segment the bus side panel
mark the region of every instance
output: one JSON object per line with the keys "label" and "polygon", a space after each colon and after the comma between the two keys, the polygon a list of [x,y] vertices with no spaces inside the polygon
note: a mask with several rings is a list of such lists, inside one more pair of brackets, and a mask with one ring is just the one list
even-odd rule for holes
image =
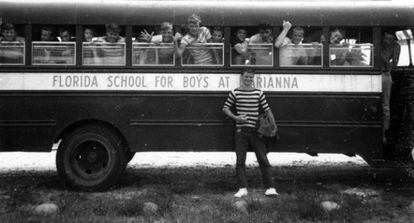
{"label": "bus side panel", "polygon": [[[100,120],[112,125],[123,133],[132,151],[173,150],[180,151],[184,150],[203,151],[215,150],[232,151],[234,146],[233,123],[222,114],[222,107],[228,92],[215,93],[199,92],[96,92],[32,92],[28,93],[9,93],[1,95],[2,107],[1,111],[2,125],[1,150],[21,150],[34,151],[49,150],[55,138],[64,129],[74,123],[86,120]],[[268,92],[267,97],[280,128],[281,140],[270,150],[293,152],[328,152],[337,153],[370,152],[381,153],[381,102],[379,94],[350,94],[272,93]]]}
{"label": "bus side panel", "polygon": [[31,93],[0,92],[0,151],[50,151],[53,143],[53,137],[57,130],[57,118],[54,114],[56,109],[54,105],[55,98],[45,95],[34,95]]}

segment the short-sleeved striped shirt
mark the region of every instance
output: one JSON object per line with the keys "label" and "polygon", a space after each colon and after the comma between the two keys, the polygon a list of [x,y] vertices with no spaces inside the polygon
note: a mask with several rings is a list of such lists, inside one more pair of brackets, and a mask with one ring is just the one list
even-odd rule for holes
{"label": "short-sleeved striped shirt", "polygon": [[228,97],[224,104],[224,108],[227,109],[235,108],[236,112],[236,115],[241,115],[245,114],[248,118],[248,122],[244,123],[236,123],[236,127],[249,127],[256,128],[256,123],[258,119],[259,113],[259,107],[260,105],[265,112],[270,109],[265,97],[264,93],[260,89],[244,90],[239,89],[235,89],[230,92]]}
{"label": "short-sleeved striped shirt", "polygon": [[[205,27],[200,27],[199,33],[196,39],[195,37],[194,37],[188,34],[185,35],[181,40],[181,44],[188,46],[197,43],[207,43],[210,38],[211,40],[211,35],[209,29]],[[209,49],[201,48],[199,49],[191,49],[190,52],[194,59],[194,63],[197,64],[213,64],[213,58]]]}

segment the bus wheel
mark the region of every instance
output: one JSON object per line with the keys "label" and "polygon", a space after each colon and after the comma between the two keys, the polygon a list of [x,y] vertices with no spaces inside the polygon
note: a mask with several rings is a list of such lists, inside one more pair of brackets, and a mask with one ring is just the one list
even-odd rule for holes
{"label": "bus wheel", "polygon": [[102,126],[86,126],[77,129],[63,139],[59,146],[56,156],[56,164],[59,175],[71,186],[77,189],[84,190],[102,190],[108,188],[114,183],[124,170],[125,156],[124,146],[121,139],[114,133],[108,129]]}

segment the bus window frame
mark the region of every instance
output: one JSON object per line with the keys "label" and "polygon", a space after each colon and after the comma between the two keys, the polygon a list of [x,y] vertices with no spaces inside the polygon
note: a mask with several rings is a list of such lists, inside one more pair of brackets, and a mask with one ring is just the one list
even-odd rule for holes
{"label": "bus window frame", "polygon": [[[59,67],[64,66],[76,67],[76,61],[77,63],[76,57],[77,59],[77,54],[76,47],[77,43],[76,41],[70,42],[66,42],[48,41],[32,41],[31,44],[31,64],[34,66],[55,66]],[[44,64],[40,63],[35,63],[34,58],[34,54],[33,56],[34,50],[34,45],[38,43],[46,44],[59,44],[61,43],[70,45],[74,45],[73,47],[74,53],[74,57],[73,64],[56,64],[48,63]]]}
{"label": "bus window frame", "polygon": [[[104,67],[113,67],[120,68],[120,67],[124,68],[128,67],[127,64],[127,52],[128,54],[127,47],[127,42],[111,43],[101,42],[86,42],[82,41],[82,57],[81,55],[82,65],[84,67],[97,67],[95,68]],[[122,64],[104,64],[106,63],[98,64],[84,64],[84,55],[85,51],[84,50],[84,45],[86,44],[98,44],[102,45],[109,44],[107,45],[114,44],[118,44],[123,45],[123,49],[124,53],[123,52],[124,58],[124,63]],[[131,52],[132,54],[132,51],[128,51]]]}
{"label": "bus window frame", "polygon": [[[279,55],[278,58],[279,60],[278,67],[283,68],[298,68],[296,67],[305,68],[323,68],[324,66],[324,59],[323,61],[324,55],[324,44],[322,43],[318,43],[318,47],[319,45],[321,47],[320,52],[321,50],[321,64],[319,65],[284,65],[280,64],[280,57],[281,59],[280,52],[280,48],[278,48],[277,53]],[[310,43],[301,43],[303,44],[298,44],[300,45],[311,46],[315,44]],[[291,45],[295,45],[293,44],[288,44]]]}
{"label": "bus window frame", "polygon": [[[225,47],[224,49],[225,44],[223,42],[221,43],[215,43],[210,42],[206,43],[198,43],[186,46],[186,47],[185,51],[189,50],[192,48],[199,46],[219,45],[221,45],[222,49],[222,64],[184,64],[183,61],[183,54],[180,58],[180,61],[181,67],[201,67],[199,68],[206,67],[225,67],[224,57],[225,55]],[[213,50],[211,49],[210,49],[208,50]],[[212,57],[214,57],[213,54]]]}
{"label": "bus window frame", "polygon": [[[348,68],[355,69],[372,69],[376,67],[375,60],[375,47],[374,43],[362,43],[358,44],[350,44],[348,47],[352,45],[352,46],[359,45],[370,45],[371,47],[371,61],[372,61],[371,65],[363,66],[359,66],[343,65],[339,65],[335,66],[334,64],[332,67],[330,58],[331,46],[333,44],[327,44],[329,45],[328,54],[328,60],[329,62],[328,67],[332,69],[338,69],[345,68],[350,69]],[[341,44],[335,44],[339,46]],[[380,47],[379,45],[378,47]]]}
{"label": "bus window frame", "polygon": [[[176,63],[176,58],[174,50],[174,43],[163,43],[157,44],[145,42],[132,42],[131,53],[131,66],[134,67],[143,67],[147,66],[152,67],[159,67],[157,66],[164,67],[175,67]],[[170,64],[156,64],[158,63],[152,64],[138,64],[134,63],[133,59],[134,57],[133,53],[134,51],[134,45],[146,45],[149,47],[145,47],[145,48],[154,49],[147,45],[151,45],[156,47],[159,46],[166,46],[171,45],[172,47],[173,52],[172,53],[173,57],[172,62],[174,63]],[[159,48],[155,48],[156,51]]]}
{"label": "bus window frame", "polygon": [[[248,50],[250,46],[272,46],[271,49],[272,49],[271,60],[272,63],[269,65],[252,65],[254,64],[245,65],[233,64],[232,61],[232,50],[230,49],[229,57],[230,59],[230,67],[247,67],[264,68],[275,68],[275,60],[274,62],[275,57],[274,56],[275,52],[278,52],[279,54],[279,51],[275,51],[275,47],[273,42],[271,43],[256,43],[248,44]],[[278,68],[277,66],[276,68]]]}
{"label": "bus window frame", "polygon": [[23,57],[23,63],[0,63],[0,66],[25,66],[26,64],[26,41],[22,42],[0,42],[0,46],[3,43],[18,43],[23,44],[23,54],[22,59]]}

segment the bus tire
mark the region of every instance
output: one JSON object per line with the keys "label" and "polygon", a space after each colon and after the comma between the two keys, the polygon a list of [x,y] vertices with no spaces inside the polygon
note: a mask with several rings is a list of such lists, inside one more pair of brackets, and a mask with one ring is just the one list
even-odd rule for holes
{"label": "bus tire", "polygon": [[124,170],[125,166],[125,149],[119,136],[104,126],[94,125],[91,125],[78,128],[65,137],[63,139],[58,148],[56,156],[56,164],[58,173],[63,179],[65,183],[76,189],[89,191],[94,190],[103,190],[113,185]]}

